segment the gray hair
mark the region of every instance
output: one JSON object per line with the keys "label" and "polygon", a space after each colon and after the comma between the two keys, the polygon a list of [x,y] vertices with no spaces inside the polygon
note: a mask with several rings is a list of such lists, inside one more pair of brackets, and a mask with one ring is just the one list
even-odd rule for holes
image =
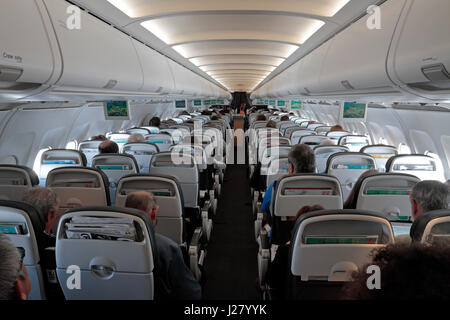
{"label": "gray hair", "polygon": [[299,144],[292,147],[288,155],[288,161],[293,165],[295,173],[314,173],[316,168],[315,167],[315,156],[311,148],[304,144]]}
{"label": "gray hair", "polygon": [[145,139],[143,135],[141,134],[134,134],[129,137],[127,142],[129,143],[138,142],[145,142]]}
{"label": "gray hair", "polygon": [[36,208],[41,216],[46,220],[49,212],[52,211],[56,211],[59,204],[59,199],[56,193],[51,189],[47,188],[37,187],[38,188],[33,188],[27,191],[24,196],[23,201],[31,205]]}
{"label": "gray hair", "polygon": [[18,250],[14,246],[6,235],[0,233],[0,300],[13,300],[15,297],[15,284],[18,277],[18,271],[20,267],[20,256]]}
{"label": "gray hair", "polygon": [[448,207],[448,202],[450,195],[450,190],[448,186],[438,181],[426,180],[427,181],[422,181],[416,184],[413,189],[410,197],[415,200],[421,209],[425,212],[436,210],[447,209]]}

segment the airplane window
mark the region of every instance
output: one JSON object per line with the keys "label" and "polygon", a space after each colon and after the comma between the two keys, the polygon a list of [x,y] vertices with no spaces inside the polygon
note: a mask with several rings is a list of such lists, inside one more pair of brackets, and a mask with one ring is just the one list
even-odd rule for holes
{"label": "airplane window", "polygon": [[387,140],[383,137],[380,137],[379,140],[379,144],[388,145],[388,144]]}
{"label": "airplane window", "polygon": [[400,143],[398,147],[398,150],[399,154],[411,154],[411,150],[408,145],[407,145],[404,143]]}
{"label": "airplane window", "polygon": [[77,150],[78,144],[77,140],[73,140],[73,141],[68,142],[65,148],[68,149],[73,150]]}
{"label": "airplane window", "polygon": [[436,168],[438,173],[443,176],[445,175],[445,173],[442,162],[440,158],[437,154],[427,150],[424,154],[431,157],[436,160],[436,164],[437,168]]}
{"label": "airplane window", "polygon": [[49,147],[39,150],[38,154],[37,154],[34,162],[33,169],[35,172],[35,173],[39,175],[40,169],[40,161],[42,154],[46,151],[51,149],[51,147]]}

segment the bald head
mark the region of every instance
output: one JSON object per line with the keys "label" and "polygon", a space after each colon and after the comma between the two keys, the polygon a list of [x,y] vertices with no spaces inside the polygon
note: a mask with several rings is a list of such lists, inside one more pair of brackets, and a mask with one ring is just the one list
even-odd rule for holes
{"label": "bald head", "polygon": [[158,208],[156,204],[156,201],[154,197],[151,193],[143,191],[138,191],[129,194],[126,199],[125,207],[137,209],[145,212],[149,215],[153,222],[157,221],[156,220],[156,213]]}
{"label": "bald head", "polygon": [[145,142],[145,139],[143,135],[141,134],[134,134],[130,136],[127,141],[128,143]]}
{"label": "bald head", "polygon": [[99,145],[99,153],[104,154],[117,154],[119,153],[119,149],[118,145],[114,142],[110,140],[106,140]]}

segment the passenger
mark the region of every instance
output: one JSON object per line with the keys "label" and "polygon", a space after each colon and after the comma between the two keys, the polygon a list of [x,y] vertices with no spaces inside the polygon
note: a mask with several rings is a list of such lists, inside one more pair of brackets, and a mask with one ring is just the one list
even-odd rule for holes
{"label": "passenger", "polygon": [[277,126],[276,122],[272,120],[271,120],[266,124],[266,128],[276,128]]}
{"label": "passenger", "polygon": [[31,281],[28,275],[27,270],[23,262],[24,254],[24,250],[19,250],[14,246],[6,235],[0,234],[0,300],[27,300],[29,294],[31,289]]}
{"label": "passenger", "polygon": [[[299,144],[292,147],[288,155],[289,169],[288,174],[308,173],[315,173],[316,168],[315,165],[315,156],[311,148],[304,144]],[[265,217],[269,218],[271,216],[269,211],[273,187],[275,182],[268,187],[264,197],[261,209],[267,216]]]}
{"label": "passenger", "polygon": [[[168,294],[167,298],[179,300],[196,300],[201,299],[201,287],[185,264],[182,253],[179,246],[174,242],[165,236],[155,233],[158,256],[159,276],[165,287],[167,288]],[[152,194],[142,191],[128,194],[126,201],[125,207],[138,209],[147,213],[155,226],[156,226],[158,206]]]}
{"label": "passenger", "polygon": [[333,141],[329,140],[323,140],[320,144],[320,146],[328,146],[335,145],[335,144]]}
{"label": "passenger", "polygon": [[115,142],[110,140],[106,140],[99,145],[98,149],[100,154],[118,154],[119,152],[119,147]]}
{"label": "passenger", "polygon": [[335,125],[331,127],[330,132],[335,131],[345,131],[341,125]]}
{"label": "passenger", "polygon": [[27,203],[33,206],[38,212],[45,224],[44,230],[42,230],[44,234],[44,248],[55,247],[56,242],[56,238],[52,231],[55,227],[55,223],[59,217],[59,212],[60,200],[57,194],[51,189],[47,188],[37,187],[29,190],[24,194],[23,202]]}
{"label": "passenger", "polygon": [[141,134],[134,134],[132,135],[128,138],[127,143],[128,143],[145,142],[146,142],[146,141],[143,135]]}
{"label": "passenger", "polygon": [[153,117],[149,122],[149,126],[160,128],[161,122],[160,118],[158,117]]}
{"label": "passenger", "polygon": [[[358,272],[353,274],[353,281],[349,282],[343,289],[343,299],[350,300],[415,300],[419,299],[440,300],[450,300],[450,259],[450,246],[440,245],[432,245],[414,244],[411,246],[399,244],[395,244],[379,249],[376,253],[372,261]],[[370,290],[367,285],[372,280],[368,277],[373,277],[373,273],[367,271],[370,265],[374,265],[380,267],[380,289],[376,289]]]}
{"label": "passenger", "polygon": [[[289,240],[286,244],[279,246],[276,252],[274,260],[269,265],[268,270],[266,274],[266,279],[269,286],[271,290],[272,296],[275,300],[282,298],[286,288],[287,284],[288,275],[287,273],[289,261],[289,254],[291,246],[291,242]],[[291,232],[298,218],[303,215],[310,212],[324,210],[324,208],[320,205],[315,205],[313,206],[305,206],[300,209],[297,213],[296,217],[290,217],[289,219],[292,223]]]}
{"label": "passenger", "polygon": [[281,117],[280,120],[281,121],[289,121],[290,120],[288,115],[285,115]]}
{"label": "passenger", "polygon": [[357,199],[358,195],[357,192],[359,192],[360,186],[362,182],[362,180],[369,176],[380,173],[377,169],[371,169],[361,174],[357,181],[355,183],[344,204],[344,209],[356,209],[356,201],[355,196]]}
{"label": "passenger", "polygon": [[256,117],[256,121],[267,121],[267,119],[265,115],[261,114],[260,114]]}
{"label": "passenger", "polygon": [[96,135],[98,136],[93,136],[88,140],[91,141],[105,141],[107,140],[106,136],[102,135]]}

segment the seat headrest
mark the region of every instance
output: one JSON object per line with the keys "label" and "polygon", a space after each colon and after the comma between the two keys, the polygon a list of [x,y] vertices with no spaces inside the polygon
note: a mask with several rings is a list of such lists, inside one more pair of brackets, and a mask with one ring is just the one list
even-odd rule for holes
{"label": "seat headrest", "polygon": [[160,153],[159,148],[156,144],[145,142],[132,142],[130,143],[126,143],[123,148],[123,152],[128,151],[128,149],[133,150],[139,149],[140,151],[145,149],[147,150],[156,149],[154,150],[158,153],[159,151]]}
{"label": "seat headrest", "polygon": [[86,167],[87,163],[87,159],[84,153],[78,150],[60,149],[51,149],[46,151],[42,154],[41,158],[43,161],[46,157],[53,156],[59,158],[63,158],[67,157],[68,159],[75,158],[80,160],[80,166]]}
{"label": "seat headrest", "polygon": [[393,164],[399,160],[409,158],[413,159],[415,158],[419,160],[420,159],[426,159],[430,161],[431,162],[436,162],[434,161],[436,160],[429,156],[421,154],[402,154],[404,155],[399,155],[392,157],[387,161],[386,166],[386,171],[389,171],[393,165]]}
{"label": "seat headrest", "polygon": [[34,171],[34,170],[28,167],[19,165],[0,165],[0,170],[17,169],[25,172],[30,178],[30,179],[32,186],[35,186],[39,184],[39,178],[35,172]]}
{"label": "seat headrest", "polygon": [[428,212],[421,215],[414,221],[411,227],[410,231],[410,235],[413,242],[421,242],[425,231],[430,222],[437,219],[446,217],[450,217],[450,212],[449,208],[444,210],[437,210]]}
{"label": "seat headrest", "polygon": [[[337,158],[344,157],[354,157],[356,156],[361,158],[362,159],[371,159],[374,165],[375,163],[375,162],[373,158],[369,155],[364,153],[356,152],[340,152],[332,155],[328,158],[327,165],[327,169],[329,168],[331,163]],[[367,170],[374,169],[376,168],[366,168]]]}
{"label": "seat headrest", "polygon": [[95,156],[94,157],[92,161],[92,165],[94,168],[95,163],[101,159],[112,159],[117,160],[118,164],[121,161],[127,161],[127,160],[132,162],[135,170],[139,173],[139,167],[137,162],[134,156],[127,154],[99,154]]}

